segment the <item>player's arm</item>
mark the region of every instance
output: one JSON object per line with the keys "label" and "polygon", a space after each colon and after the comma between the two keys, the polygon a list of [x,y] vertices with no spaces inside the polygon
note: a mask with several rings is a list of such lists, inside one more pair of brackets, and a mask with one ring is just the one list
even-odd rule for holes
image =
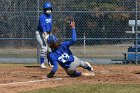
{"label": "player's arm", "polygon": [[58,63],[57,62],[53,62],[53,68],[49,74],[46,76],[49,78],[53,77],[55,73],[58,69]]}
{"label": "player's arm", "polygon": [[[55,73],[58,69],[58,63],[59,62],[53,61],[53,68],[49,74],[46,76],[49,78],[53,77]],[[52,61],[52,59],[50,58],[51,63]]]}
{"label": "player's arm", "polygon": [[66,43],[70,46],[74,44],[75,42],[76,44],[76,36],[75,23],[73,20],[70,25],[72,33],[72,37],[70,41],[69,41]]}

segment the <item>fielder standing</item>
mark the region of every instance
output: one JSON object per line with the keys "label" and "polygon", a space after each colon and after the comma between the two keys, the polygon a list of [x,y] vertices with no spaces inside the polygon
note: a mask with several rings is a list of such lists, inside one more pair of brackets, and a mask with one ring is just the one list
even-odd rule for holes
{"label": "fielder standing", "polygon": [[37,31],[36,30],[35,36],[39,45],[40,49],[41,53],[40,51],[39,57],[40,55],[39,61],[40,59],[40,67],[42,68],[46,68],[45,64],[43,63],[45,63],[45,59],[47,52],[51,52],[51,50],[48,46],[47,41],[46,43],[47,39],[51,33],[52,31],[52,14],[51,16],[52,10],[52,4],[49,2],[45,2],[43,6],[43,14],[40,15],[39,20]]}

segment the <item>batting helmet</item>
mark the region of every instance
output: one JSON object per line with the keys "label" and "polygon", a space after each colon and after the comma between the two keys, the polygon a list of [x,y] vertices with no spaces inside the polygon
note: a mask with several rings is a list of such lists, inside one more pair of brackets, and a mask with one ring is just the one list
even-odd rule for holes
{"label": "batting helmet", "polygon": [[52,4],[49,2],[45,2],[43,6],[43,9],[52,9]]}
{"label": "batting helmet", "polygon": [[47,40],[47,41],[50,45],[52,43],[56,43],[58,40],[56,36],[54,35],[50,35]]}

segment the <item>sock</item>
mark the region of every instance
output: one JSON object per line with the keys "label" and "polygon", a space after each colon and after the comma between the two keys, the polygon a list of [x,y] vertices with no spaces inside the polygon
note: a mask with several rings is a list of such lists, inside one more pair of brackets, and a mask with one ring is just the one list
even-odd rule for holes
{"label": "sock", "polygon": [[81,72],[74,71],[76,72],[70,75],[72,77],[76,77],[81,76]]}
{"label": "sock", "polygon": [[75,74],[76,78],[77,76],[81,76],[81,72],[76,72]]}
{"label": "sock", "polygon": [[91,71],[91,67],[90,67],[86,64],[85,63],[84,69],[86,69],[90,71]]}
{"label": "sock", "polygon": [[45,61],[45,57],[40,57],[40,64],[43,64]]}

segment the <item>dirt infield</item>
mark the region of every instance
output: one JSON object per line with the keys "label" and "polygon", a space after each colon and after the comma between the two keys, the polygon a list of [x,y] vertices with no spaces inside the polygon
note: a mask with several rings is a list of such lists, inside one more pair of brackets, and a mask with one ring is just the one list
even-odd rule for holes
{"label": "dirt infield", "polygon": [[[95,69],[96,75],[92,77],[82,77],[70,78],[64,71],[60,66],[59,69],[54,77],[50,79],[45,79],[41,78],[43,77],[52,69],[49,67],[46,68],[48,69],[40,69],[39,66],[35,65],[31,65],[15,64],[0,64],[0,93],[15,93],[23,91],[27,91],[37,89],[44,88],[48,88],[52,87],[68,85],[72,84],[87,83],[125,83],[140,84],[140,66],[138,65],[93,65],[94,69]],[[81,68],[80,68],[77,70],[86,72],[87,71]]]}

